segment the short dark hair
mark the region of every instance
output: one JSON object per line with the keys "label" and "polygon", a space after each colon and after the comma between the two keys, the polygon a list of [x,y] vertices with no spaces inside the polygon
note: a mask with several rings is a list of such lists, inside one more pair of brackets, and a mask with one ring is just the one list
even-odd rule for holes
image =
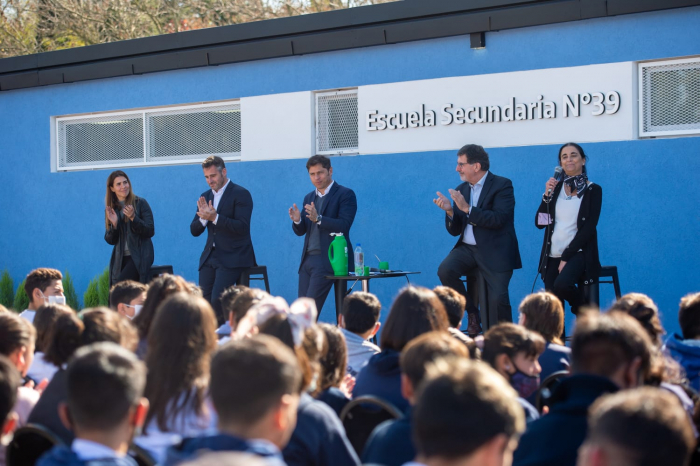
{"label": "short dark hair", "polygon": [[[570,142],[564,144],[559,148],[558,153],[558,164],[561,165],[561,153],[565,148],[570,146],[575,148],[579,153],[584,161],[588,162],[588,157],[585,153],[583,148],[579,144]],[[583,166],[583,173],[587,172],[585,163]]]}
{"label": "short dark hair", "polygon": [[647,332],[656,346],[660,347],[662,343],[662,337],[665,333],[660,320],[658,307],[650,297],[641,293],[629,293],[624,295],[613,304],[609,311],[619,311],[628,314],[637,320]]}
{"label": "short dark hair", "polygon": [[430,332],[419,336],[409,342],[401,353],[400,360],[400,364],[401,372],[406,375],[415,389],[416,389],[425,377],[426,370],[426,366],[430,363],[435,361],[439,358],[447,358],[452,357],[469,359],[469,352],[467,346],[446,332]]}
{"label": "short dark hair", "polygon": [[27,275],[24,288],[31,302],[32,298],[33,289],[37,288],[43,292],[46,288],[50,286],[52,281],[58,280],[62,280],[63,277],[60,271],[52,268],[40,268],[33,270]]}
{"label": "short dark hair", "polygon": [[458,328],[461,321],[464,315],[466,304],[466,298],[462,295],[452,288],[445,286],[436,286],[433,290],[444,306],[448,317],[450,327]]}
{"label": "short dark hair", "polygon": [[506,354],[512,361],[518,353],[525,353],[526,356],[535,357],[539,356],[545,350],[545,341],[542,336],[524,327],[510,323],[501,323],[488,330],[484,335],[482,354],[482,360],[495,367],[497,357],[501,354]]}
{"label": "short dark hair", "polygon": [[400,352],[410,340],[424,333],[432,331],[447,331],[449,324],[444,307],[434,292],[426,288],[411,286],[407,286],[401,290],[392,305],[389,314],[382,330],[380,344],[382,350],[391,349]]}
{"label": "short dark hair", "polygon": [[488,154],[482,146],[473,144],[468,144],[459,149],[458,154],[457,152],[458,157],[464,155],[467,159],[467,163],[471,164],[480,163],[481,169],[483,171],[488,171],[490,167],[489,158]]}
{"label": "short dark hair", "polygon": [[225,162],[221,157],[215,156],[208,156],[202,163],[202,168],[204,169],[208,168],[212,166],[217,167],[218,171],[222,171],[225,167]]}
{"label": "short dark hair", "polygon": [[118,304],[128,304],[135,299],[144,293],[146,293],[148,289],[147,285],[131,280],[124,280],[113,285],[109,293],[109,300],[110,306],[113,310],[117,309]]}
{"label": "short dark hair", "polygon": [[314,155],[308,159],[306,165],[307,171],[313,166],[321,164],[323,168],[327,170],[331,168],[331,163],[330,158],[323,155]]}
{"label": "short dark hair", "polygon": [[233,302],[240,294],[249,289],[246,285],[234,285],[225,289],[222,293],[220,297],[220,302],[224,317],[228,317],[228,315],[231,311],[231,306]]}
{"label": "short dark hair", "polygon": [[652,342],[649,336],[638,321],[627,314],[619,312],[610,312],[603,315],[593,310],[578,316],[572,339],[571,366],[573,374],[586,373],[610,378],[619,368],[631,364],[635,358],[641,358],[641,364],[642,378],[646,379],[650,368]]}
{"label": "short dark hair", "polygon": [[37,351],[45,352],[49,344],[54,325],[59,316],[63,314],[74,314],[74,311],[68,305],[52,304],[46,304],[38,308],[33,322],[37,334],[35,347]]}
{"label": "short dark hair", "polygon": [[275,338],[267,335],[257,335],[253,338],[229,341],[214,354],[211,365],[210,393],[213,404],[222,423],[241,422],[249,425],[255,423],[276,406],[284,394],[298,394],[301,381],[301,372],[296,358],[292,350]]}
{"label": "short dark hair", "polygon": [[237,325],[245,316],[251,308],[269,295],[263,290],[253,288],[249,288],[238,294],[230,303],[227,307],[221,307],[227,312],[224,314],[227,318],[232,311]]}
{"label": "short dark hair", "polygon": [[603,449],[609,444],[620,457],[612,456],[626,465],[650,465],[686,466],[696,443],[689,418],[676,396],[667,390],[653,387],[642,387],[623,391],[598,398],[589,410],[589,426],[586,444],[600,445]]}
{"label": "short dark hair", "polygon": [[504,378],[482,362],[463,359],[439,359],[428,366],[426,378],[420,386],[413,414],[414,437],[418,454],[426,458],[437,457],[452,459],[470,455],[498,435],[505,435],[510,439],[515,438],[525,429],[525,423],[523,410],[517,399],[517,394]]}
{"label": "short dark hair", "polygon": [[689,294],[682,298],[679,307],[679,322],[684,339],[695,339],[700,337],[700,292]]}
{"label": "short dark hair", "polygon": [[526,316],[525,327],[542,335],[546,341],[562,344],[561,338],[564,328],[564,315],[562,303],[555,295],[549,292],[544,291],[531,294],[525,297],[519,306],[519,312]]}
{"label": "short dark hair", "polygon": [[142,362],[130,351],[114,343],[108,342],[100,342],[79,349],[67,367],[67,405],[73,422],[81,429],[108,431],[119,425],[126,417],[130,409],[138,404],[143,394],[146,380],[146,370]]}
{"label": "short dark hair", "polygon": [[327,349],[320,359],[320,363],[322,372],[318,389],[322,391],[332,387],[338,387],[344,379],[347,368],[347,347],[344,335],[336,326],[321,322],[318,326],[319,330],[324,333]]}
{"label": "short dark hair", "polygon": [[18,389],[22,382],[19,372],[12,362],[5,356],[0,355],[0,427],[1,429],[10,414],[13,410],[17,401]]}
{"label": "short dark hair", "polygon": [[361,292],[354,292],[344,298],[341,313],[343,317],[346,330],[353,333],[362,334],[372,329],[379,319],[381,310],[381,304],[377,297],[371,293]]}
{"label": "short dark hair", "polygon": [[81,336],[82,345],[88,345],[99,342],[111,342],[133,351],[138,344],[138,339],[137,332],[129,320],[120,314],[114,312],[108,308],[102,306],[93,308],[84,309],[79,315],[84,325],[84,330]]}

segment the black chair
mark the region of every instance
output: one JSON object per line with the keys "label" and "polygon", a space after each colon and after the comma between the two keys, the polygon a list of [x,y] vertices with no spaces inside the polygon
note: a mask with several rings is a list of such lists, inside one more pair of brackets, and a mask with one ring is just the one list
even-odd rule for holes
{"label": "black chair", "polygon": [[158,463],[156,461],[147,450],[141,447],[134,443],[132,443],[129,448],[129,452],[128,453],[131,458],[134,459],[139,466],[154,466]]}
{"label": "black chair", "polygon": [[[600,283],[613,284],[615,293],[616,299],[620,299],[621,295],[621,291],[619,281],[617,267],[615,266],[603,266],[600,271],[597,283],[590,281],[585,281],[582,283],[584,292],[584,296],[585,302],[593,304],[600,307],[599,286]],[[601,278],[609,278],[612,280],[601,280]]]}
{"label": "black chair", "polygon": [[154,278],[159,276],[163,274],[173,274],[173,269],[172,265],[153,265],[155,266],[151,266],[151,277]]}
{"label": "black chair", "polygon": [[367,395],[356,398],[346,404],[340,415],[340,419],[345,428],[348,439],[359,456],[361,456],[366,443],[375,427],[385,421],[393,419],[397,419],[404,414],[392,404],[376,396]]}
{"label": "black chair", "polygon": [[541,414],[545,406],[551,406],[550,403],[552,395],[561,382],[562,379],[570,375],[569,371],[564,370],[555,372],[549,375],[545,380],[541,382],[536,394],[536,408]]}
{"label": "black chair", "polygon": [[266,266],[253,266],[255,267],[250,267],[243,271],[239,280],[239,284],[244,285],[250,287],[250,280],[263,280],[265,285],[265,290],[270,294],[270,288],[268,279],[267,270]]}
{"label": "black chair", "polygon": [[64,445],[63,441],[56,435],[43,426],[38,424],[28,424],[15,431],[13,438],[6,450],[6,462],[7,466],[33,466],[41,456],[55,446],[60,445]]}

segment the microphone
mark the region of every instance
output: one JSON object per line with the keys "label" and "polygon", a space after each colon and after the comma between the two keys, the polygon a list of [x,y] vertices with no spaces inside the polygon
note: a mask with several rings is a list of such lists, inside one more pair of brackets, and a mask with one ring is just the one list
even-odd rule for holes
{"label": "microphone", "polygon": [[[555,167],[553,178],[558,182],[561,178],[562,176],[563,170],[561,166],[556,166],[558,167]],[[548,197],[551,193],[551,188],[547,190],[547,195]]]}

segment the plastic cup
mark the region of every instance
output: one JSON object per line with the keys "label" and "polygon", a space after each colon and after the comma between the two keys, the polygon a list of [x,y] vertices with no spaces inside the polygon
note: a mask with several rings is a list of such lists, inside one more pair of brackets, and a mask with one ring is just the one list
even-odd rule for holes
{"label": "plastic cup", "polygon": [[365,276],[369,276],[370,274],[370,268],[369,266],[365,266],[364,269],[363,275]]}
{"label": "plastic cup", "polygon": [[379,261],[379,268],[380,272],[385,272],[389,270],[389,267],[388,262]]}

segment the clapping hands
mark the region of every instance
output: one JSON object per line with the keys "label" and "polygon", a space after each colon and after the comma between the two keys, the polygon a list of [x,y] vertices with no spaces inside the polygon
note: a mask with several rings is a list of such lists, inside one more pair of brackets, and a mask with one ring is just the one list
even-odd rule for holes
{"label": "clapping hands", "polygon": [[198,209],[197,215],[202,219],[210,221],[215,221],[217,214],[216,210],[213,206],[212,201],[207,202],[203,196],[199,198],[197,203]]}

